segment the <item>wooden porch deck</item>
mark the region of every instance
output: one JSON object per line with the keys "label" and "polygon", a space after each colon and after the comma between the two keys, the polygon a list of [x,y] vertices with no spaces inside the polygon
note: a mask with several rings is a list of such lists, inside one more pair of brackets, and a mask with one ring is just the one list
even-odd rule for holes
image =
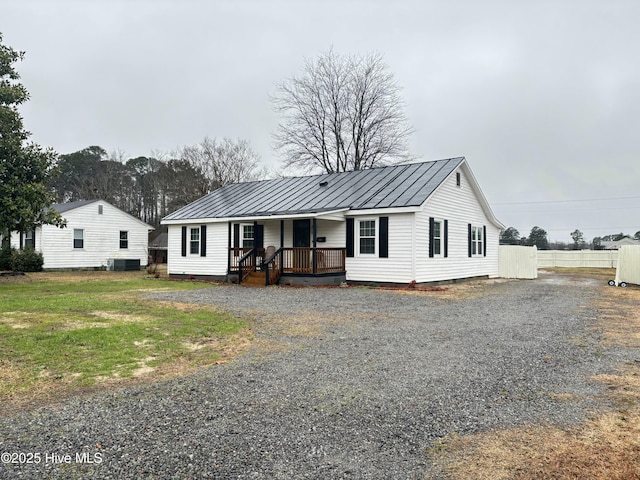
{"label": "wooden porch deck", "polygon": [[345,272],[346,248],[283,247],[269,253],[263,249],[239,248],[231,248],[229,252],[229,273],[239,274],[240,282],[252,274],[253,279],[258,276],[251,272],[265,272],[265,284],[272,284],[277,282],[281,275],[319,276],[328,274]]}

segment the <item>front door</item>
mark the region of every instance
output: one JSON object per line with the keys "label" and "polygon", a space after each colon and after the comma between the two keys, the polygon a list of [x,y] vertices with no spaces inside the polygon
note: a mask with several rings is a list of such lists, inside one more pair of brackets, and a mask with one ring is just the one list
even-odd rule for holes
{"label": "front door", "polygon": [[294,254],[293,263],[294,271],[303,272],[309,269],[310,261],[310,236],[311,227],[309,219],[304,219],[300,220],[293,220],[293,246],[300,250],[294,250]]}

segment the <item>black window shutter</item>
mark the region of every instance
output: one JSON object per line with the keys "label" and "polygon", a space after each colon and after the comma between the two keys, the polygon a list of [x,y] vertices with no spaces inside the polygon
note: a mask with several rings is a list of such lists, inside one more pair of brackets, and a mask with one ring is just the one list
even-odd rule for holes
{"label": "black window shutter", "polygon": [[388,231],[388,225],[389,217],[385,216],[383,217],[379,217],[379,224],[380,222],[379,231],[379,257],[384,258],[388,258],[388,242],[389,238]]}
{"label": "black window shutter", "polygon": [[429,257],[434,257],[434,226],[435,222],[433,217],[429,217]]}
{"label": "black window shutter", "polygon": [[206,251],[207,235],[206,237],[207,230],[207,226],[205,225],[201,225],[200,230],[200,238],[201,242],[200,247],[200,256],[205,257],[206,257]]}
{"label": "black window shutter", "polygon": [[448,257],[448,220],[444,220],[444,231],[443,235],[444,235],[443,239],[444,245],[444,258]]}
{"label": "black window shutter", "polygon": [[486,256],[487,250],[487,243],[486,230],[486,226],[483,226],[483,256],[487,257]]}
{"label": "black window shutter", "polygon": [[471,257],[472,257],[472,225],[470,224],[468,224],[468,256]]}
{"label": "black window shutter", "polygon": [[264,225],[260,224],[255,224],[254,227],[254,247],[257,248],[264,248]]}
{"label": "black window shutter", "polygon": [[346,229],[347,227],[346,236],[346,257],[354,257],[354,218],[346,218]]}
{"label": "black window shutter", "polygon": [[241,248],[242,246],[240,240],[240,224],[236,223],[233,227],[233,246],[236,248]]}
{"label": "black window shutter", "polygon": [[183,225],[182,229],[181,240],[181,256],[185,257],[187,254],[187,227]]}
{"label": "black window shutter", "polygon": [[23,232],[20,232],[19,235],[19,249],[22,250],[23,250],[24,244],[24,236]]}

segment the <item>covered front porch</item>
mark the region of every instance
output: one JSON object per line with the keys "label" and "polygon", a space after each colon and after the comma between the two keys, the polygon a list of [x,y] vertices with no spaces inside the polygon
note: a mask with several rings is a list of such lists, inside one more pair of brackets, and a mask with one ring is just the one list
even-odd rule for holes
{"label": "covered front porch", "polygon": [[346,280],[346,268],[345,227],[344,216],[332,214],[319,214],[310,218],[298,217],[274,219],[257,219],[252,222],[229,222],[228,280],[232,282],[248,285],[271,285],[275,284],[306,285],[315,285],[338,284]]}

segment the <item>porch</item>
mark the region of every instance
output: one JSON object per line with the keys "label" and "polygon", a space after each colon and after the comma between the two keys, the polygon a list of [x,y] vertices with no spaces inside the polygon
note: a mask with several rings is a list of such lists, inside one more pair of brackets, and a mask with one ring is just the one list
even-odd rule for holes
{"label": "porch", "polygon": [[[251,285],[271,285],[279,283],[308,284],[315,284],[338,283],[344,279],[346,271],[345,265],[346,253],[346,248],[308,247],[281,247],[277,249],[272,246],[266,248],[243,248],[233,247],[229,249],[229,275],[231,280],[235,279],[237,283]],[[313,281],[314,277],[326,280],[324,281]],[[334,282],[327,282],[330,278]]]}

